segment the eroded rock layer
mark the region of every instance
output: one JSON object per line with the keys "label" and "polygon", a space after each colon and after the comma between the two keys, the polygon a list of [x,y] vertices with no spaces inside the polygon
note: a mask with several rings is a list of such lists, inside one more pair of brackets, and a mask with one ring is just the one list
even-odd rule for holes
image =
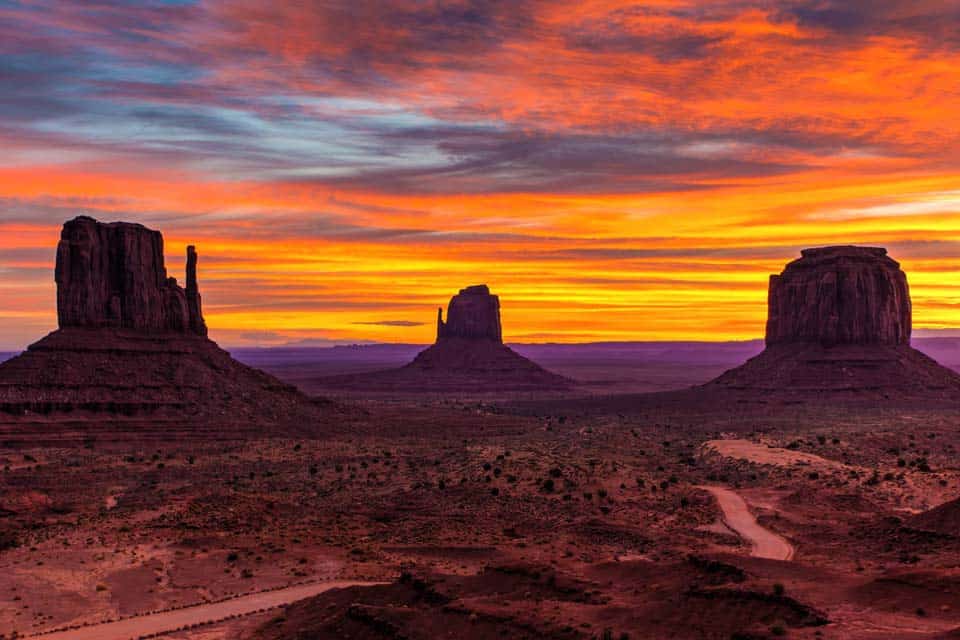
{"label": "eroded rock layer", "polygon": [[451,339],[488,340],[502,344],[502,334],[499,297],[491,294],[487,285],[474,285],[460,290],[458,294],[452,297],[448,306],[447,321],[443,321],[441,308],[438,313],[438,321],[437,342]]}
{"label": "eroded rock layer", "polygon": [[65,222],[57,250],[55,277],[57,288],[58,323],[61,328],[72,327],[98,328],[102,327],[132,329],[144,331],[206,334],[206,327],[201,313],[196,278],[197,252],[191,247],[188,252],[187,289],[180,288],[175,279],[167,276],[164,260],[162,234],[141,225],[121,222],[105,224],[84,216]]}
{"label": "eroded rock layer", "polygon": [[480,393],[510,391],[559,390],[571,387],[574,381],[546,370],[503,344],[499,297],[491,294],[487,285],[475,285],[460,290],[451,300],[447,312],[447,322],[443,321],[442,308],[438,314],[437,342],[418,354],[412,362],[398,369],[361,374],[329,377],[319,381],[322,386],[338,389],[357,389],[388,392],[404,392],[440,393],[461,392]]}
{"label": "eroded rock layer", "polygon": [[766,338],[767,345],[801,342],[816,343],[825,345],[858,344],[908,345],[911,332],[911,305],[906,275],[883,248],[849,246],[803,249],[801,258],[790,263],[781,274],[770,276]]}
{"label": "eroded rock layer", "polygon": [[707,386],[752,394],[786,394],[819,399],[823,394],[869,395],[887,398],[920,397],[950,398],[960,394],[960,376],[909,346],[912,320],[911,304],[906,275],[883,248],[840,246],[803,250],[801,258],[788,264],[782,273],[770,277],[766,347],[762,353],[714,380]]}
{"label": "eroded rock layer", "polygon": [[207,337],[197,278],[197,251],[188,246],[185,290],[165,273],[162,234],[139,225],[121,222],[104,224],[86,216],[65,223],[57,251],[56,275],[59,329],[29,347],[25,352],[0,364],[0,415],[7,420],[58,422],[68,419],[81,423],[131,419],[175,422],[206,427],[216,424],[248,429],[269,423],[291,425],[300,431],[309,430],[321,414],[318,403],[266,373],[241,364]]}

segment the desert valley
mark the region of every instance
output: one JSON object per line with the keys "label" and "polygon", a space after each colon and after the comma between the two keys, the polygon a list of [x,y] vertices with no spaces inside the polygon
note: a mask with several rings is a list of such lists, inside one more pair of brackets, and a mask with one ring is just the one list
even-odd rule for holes
{"label": "desert valley", "polygon": [[[261,640],[313,638],[960,638],[960,431],[960,374],[911,347],[911,305],[904,272],[882,249],[839,247],[809,250],[772,280],[766,343],[504,346],[499,300],[487,286],[469,286],[452,297],[433,347],[391,346],[239,350],[240,363],[206,337],[197,275],[198,251],[188,250],[185,289],[167,277],[160,234],[137,225],[78,218],[65,224],[57,253],[59,329],[0,365],[0,625],[2,636],[66,640],[152,637]],[[950,364],[950,343],[918,340],[916,344]]]}
{"label": "desert valley", "polygon": [[959,0],[0,0],[0,640],[960,640],[960,44]]}

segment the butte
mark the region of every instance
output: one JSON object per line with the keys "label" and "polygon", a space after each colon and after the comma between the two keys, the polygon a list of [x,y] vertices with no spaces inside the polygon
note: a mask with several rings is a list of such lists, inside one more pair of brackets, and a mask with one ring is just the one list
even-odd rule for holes
{"label": "butte", "polygon": [[499,297],[490,293],[488,285],[473,285],[460,290],[449,302],[446,321],[443,320],[443,308],[438,309],[436,342],[418,354],[412,362],[398,369],[360,374],[327,377],[319,381],[322,386],[331,388],[410,393],[488,392],[562,390],[573,386],[573,381],[545,369],[503,344]]}
{"label": "butte", "polygon": [[93,428],[115,433],[117,425],[167,425],[161,430],[165,438],[206,431],[214,435],[237,433],[272,423],[304,427],[321,414],[319,403],[267,374],[237,362],[208,337],[197,280],[197,254],[193,246],[187,248],[185,289],[166,273],[162,234],[138,224],[120,222],[105,224],[88,217],[78,217],[64,224],[56,255],[57,310],[59,329],[28,347],[26,351],[0,365],[0,421],[9,425],[1,430],[6,438],[31,432],[24,425],[37,425],[35,437],[52,438],[56,430],[46,426],[70,424],[87,433]]}
{"label": "butte", "polygon": [[920,397],[960,399],[960,376],[910,346],[912,310],[906,275],[882,247],[836,246],[802,250],[800,258],[789,263],[781,274],[770,276],[765,350],[758,355],[707,384],[705,388],[745,391],[755,394],[792,395],[820,399],[838,396],[864,396],[896,399]]}

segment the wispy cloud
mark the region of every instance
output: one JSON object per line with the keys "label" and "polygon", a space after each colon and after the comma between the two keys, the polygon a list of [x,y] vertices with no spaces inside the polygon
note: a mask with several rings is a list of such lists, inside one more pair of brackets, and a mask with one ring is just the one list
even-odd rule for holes
{"label": "wispy cloud", "polygon": [[93,1],[3,0],[0,7],[0,294],[17,318],[0,316],[0,341],[22,344],[49,326],[54,287],[48,270],[61,221],[78,214],[139,221],[165,231],[171,272],[179,272],[184,243],[200,244],[205,297],[213,328],[240,342],[274,334],[295,339],[429,339],[435,308],[466,282],[489,279],[503,298],[506,334],[607,339],[666,337],[752,337],[762,332],[766,276],[807,245],[855,242],[888,245],[910,270],[918,326],[957,323],[957,293],[942,284],[958,278],[960,133],[954,123],[960,104],[960,9],[950,0],[758,0],[615,2],[352,0],[323,2],[231,0],[97,0]]}

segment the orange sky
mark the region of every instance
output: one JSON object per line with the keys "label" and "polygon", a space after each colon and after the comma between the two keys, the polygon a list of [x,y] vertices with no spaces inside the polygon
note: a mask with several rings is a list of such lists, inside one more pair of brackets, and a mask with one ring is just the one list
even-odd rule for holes
{"label": "orange sky", "polygon": [[808,246],[847,243],[886,245],[909,273],[917,329],[960,328],[960,128],[960,40],[950,27],[960,16],[953,2],[848,1],[722,2],[401,2],[322,3],[186,2],[107,3],[101,12],[71,3],[0,3],[0,299],[0,347],[17,348],[55,327],[52,263],[60,223],[77,214],[142,222],[165,232],[170,273],[181,278],[184,244],[199,245],[205,312],[214,338],[228,345],[369,341],[429,342],[436,309],[462,286],[486,281],[501,298],[507,341],[743,339],[763,336],[767,277]]}

